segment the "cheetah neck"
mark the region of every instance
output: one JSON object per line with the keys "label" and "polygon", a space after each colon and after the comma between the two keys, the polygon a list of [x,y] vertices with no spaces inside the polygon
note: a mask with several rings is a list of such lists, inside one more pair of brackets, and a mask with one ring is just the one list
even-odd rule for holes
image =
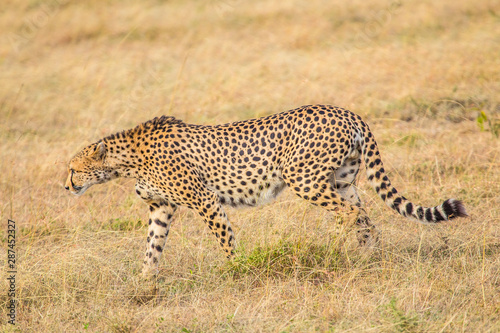
{"label": "cheetah neck", "polygon": [[102,139],[106,146],[106,164],[112,171],[115,177],[135,178],[139,178],[139,170],[143,160],[142,151],[139,143],[140,141],[136,136],[126,132],[122,132]]}
{"label": "cheetah neck", "polygon": [[109,136],[103,139],[107,147],[106,158],[108,164],[113,170],[116,177],[124,177],[140,179],[143,176],[141,171],[145,165],[151,162],[153,148],[152,137],[156,134],[160,140],[165,135],[158,132],[170,132],[170,128],[184,124],[179,120],[172,117],[165,116],[161,116],[148,121],[133,128]]}

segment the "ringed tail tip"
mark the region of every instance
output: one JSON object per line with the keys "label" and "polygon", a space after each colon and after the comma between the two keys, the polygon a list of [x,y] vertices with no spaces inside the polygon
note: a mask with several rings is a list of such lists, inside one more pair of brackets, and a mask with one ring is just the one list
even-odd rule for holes
{"label": "ringed tail tip", "polygon": [[465,207],[462,202],[462,201],[454,199],[447,199],[442,205],[442,207],[448,219],[453,219],[459,217],[465,217],[469,216],[466,211]]}

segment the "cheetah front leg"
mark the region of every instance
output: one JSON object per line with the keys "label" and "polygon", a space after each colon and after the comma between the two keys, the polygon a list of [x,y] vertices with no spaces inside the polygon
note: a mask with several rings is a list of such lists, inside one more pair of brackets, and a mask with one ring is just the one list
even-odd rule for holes
{"label": "cheetah front leg", "polygon": [[223,209],[220,203],[220,199],[217,194],[207,189],[207,190],[198,192],[197,195],[199,200],[193,201],[193,207],[204,220],[211,232],[217,239],[221,247],[228,259],[230,259],[234,256],[235,240],[234,234],[226,214]]}
{"label": "cheetah front leg", "polygon": [[137,181],[135,187],[137,195],[147,203],[149,207],[150,214],[148,222],[148,229],[147,244],[144,261],[143,260],[142,276],[146,278],[158,273],[158,266],[166,241],[174,214],[177,208],[175,204],[159,197],[151,190],[147,184],[141,181]]}
{"label": "cheetah front leg", "polygon": [[148,277],[152,274],[156,275],[158,272],[158,266],[169,232],[172,219],[177,207],[176,205],[162,200],[149,203],[150,215],[148,222],[148,229],[147,244],[142,272],[143,277]]}

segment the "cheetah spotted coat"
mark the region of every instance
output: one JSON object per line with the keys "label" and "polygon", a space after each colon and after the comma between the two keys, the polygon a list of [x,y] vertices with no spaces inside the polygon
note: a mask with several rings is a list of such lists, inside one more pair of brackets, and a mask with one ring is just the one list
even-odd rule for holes
{"label": "cheetah spotted coat", "polygon": [[228,257],[234,255],[234,233],[222,205],[241,206],[256,206],[274,198],[286,187],[305,200],[331,211],[344,212],[347,222],[358,227],[357,236],[360,244],[372,243],[377,240],[376,232],[361,204],[356,187],[356,179],[362,160],[365,164],[369,183],[388,206],[403,216],[425,223],[433,223],[467,215],[462,202],[450,198],[438,206],[427,208],[411,203],[393,187],[385,171],[375,139],[367,124],[357,115],[347,110],[331,106],[306,106],[261,118],[214,126],[192,125],[168,116],[156,118],[129,130],[109,136],[85,148],[70,160],[66,188],[76,194],[81,194],[92,185],[105,182],[118,177],[131,177],[137,180],[135,187],[137,194],[148,204],[150,212],[147,245],[143,268],[144,275],[156,270],[177,206],[185,206],[197,212],[206,223]]}

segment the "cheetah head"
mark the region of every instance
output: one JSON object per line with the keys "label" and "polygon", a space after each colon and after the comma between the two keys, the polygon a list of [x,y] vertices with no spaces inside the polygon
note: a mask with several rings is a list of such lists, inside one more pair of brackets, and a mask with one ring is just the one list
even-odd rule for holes
{"label": "cheetah head", "polygon": [[98,142],[100,143],[95,143],[85,148],[73,157],[68,164],[68,176],[65,185],[65,189],[70,191],[74,194],[79,195],[83,194],[88,188],[95,184],[103,183],[113,178],[113,170],[105,164],[106,150],[106,146],[104,142]]}

